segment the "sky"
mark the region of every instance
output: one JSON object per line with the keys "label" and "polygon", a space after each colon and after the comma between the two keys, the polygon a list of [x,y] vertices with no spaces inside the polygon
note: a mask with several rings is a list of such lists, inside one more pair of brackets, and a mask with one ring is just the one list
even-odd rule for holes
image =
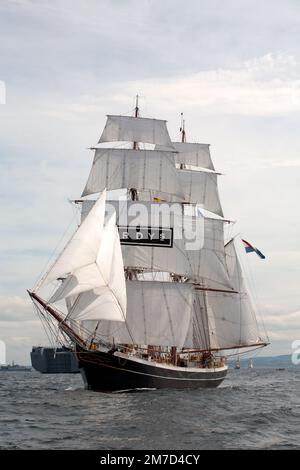
{"label": "sky", "polygon": [[300,181],[300,2],[296,0],[242,0],[186,0],[59,0],[1,0],[0,6],[0,192],[2,213],[0,237],[0,339],[7,345],[7,360],[27,364],[32,345],[46,343],[45,334],[25,291],[32,288],[54,252],[74,229],[77,215],[68,200],[80,196],[93,158],[89,147],[97,142],[105,122],[105,114],[127,113],[133,108],[136,92],[140,95],[141,115],[167,119],[170,135],[175,140],[179,136],[180,113],[185,112],[187,140],[210,143],[215,167],[224,175],[220,177],[220,194],[225,216],[237,221],[233,229],[259,248],[266,256],[265,261],[249,254],[246,259],[247,271],[258,309],[263,317],[272,344],[262,354],[291,354],[293,341],[300,340],[300,274],[299,221]]}

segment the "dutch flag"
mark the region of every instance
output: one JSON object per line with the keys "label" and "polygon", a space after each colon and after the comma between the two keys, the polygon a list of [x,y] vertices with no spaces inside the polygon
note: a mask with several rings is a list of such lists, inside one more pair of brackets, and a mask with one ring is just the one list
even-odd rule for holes
{"label": "dutch flag", "polygon": [[261,252],[261,251],[254,247],[248,242],[246,240],[242,240],[242,241],[244,244],[244,246],[246,253],[255,252],[261,259],[265,259],[265,257]]}

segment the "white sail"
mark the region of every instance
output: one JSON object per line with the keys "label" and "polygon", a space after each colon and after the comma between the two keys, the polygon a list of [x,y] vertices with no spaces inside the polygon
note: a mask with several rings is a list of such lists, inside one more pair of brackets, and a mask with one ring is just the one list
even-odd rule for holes
{"label": "white sail", "polygon": [[247,294],[234,294],[215,292],[206,292],[206,297],[208,318],[211,340],[211,348],[234,348],[239,346],[254,345],[262,341],[259,334],[255,315]]}
{"label": "white sail", "polygon": [[67,319],[84,320],[98,320],[104,318],[114,320],[124,321],[126,316],[126,290],[123,263],[118,230],[115,224],[115,216],[111,216],[108,222],[104,228],[98,253],[94,263],[84,267],[71,275],[62,285],[50,300],[52,302],[71,297],[73,301],[68,305],[67,303],[69,314]]}
{"label": "white sail", "polygon": [[206,310],[210,338],[209,340],[211,348],[221,349],[249,345],[254,345],[262,341],[259,332],[255,313],[250,299],[247,293],[242,277],[242,272],[235,248],[233,240],[225,246],[226,258],[226,263],[231,284],[240,293],[229,293],[213,291],[198,291],[198,296],[203,308]]}
{"label": "white sail", "polygon": [[125,282],[124,278],[122,256],[119,237],[118,230],[115,224],[116,218],[115,213],[113,213],[104,227],[98,252],[94,262],[77,269],[65,279],[61,285],[49,300],[50,304],[56,302],[64,298],[72,297],[86,291],[103,287],[109,290],[114,294],[116,299],[120,306],[122,312],[126,312]]}
{"label": "white sail", "polygon": [[[199,223],[198,217],[183,214],[181,205],[177,204],[124,201],[108,201],[105,211],[115,210],[117,215],[117,226],[122,226],[162,228],[173,228],[173,243],[171,247],[157,246],[148,246],[137,244],[127,245],[121,244],[124,266],[150,271],[157,271],[173,273],[187,277],[196,282],[200,282],[206,286],[232,289],[232,285],[229,279],[225,261],[224,240],[224,222],[220,219],[203,218],[203,225]],[[93,201],[83,201],[83,210],[85,216],[92,206]],[[196,237],[196,244],[192,243]]]}
{"label": "white sail", "polygon": [[193,311],[189,327],[184,344],[184,348],[194,348],[198,349],[209,350],[210,346],[210,329],[209,331],[207,312],[205,300],[205,291],[195,290],[194,293],[194,302]]}
{"label": "white sail", "polygon": [[223,213],[219,197],[217,182],[218,175],[216,173],[201,171],[186,170],[180,169],[178,172],[179,179],[184,195],[185,201],[191,203],[197,203],[207,210],[215,213],[223,217]]}
{"label": "white sail", "polygon": [[123,262],[118,231],[115,223],[116,219],[115,213],[111,213],[105,226],[103,228],[105,209],[105,192],[94,205],[81,225],[70,241],[60,257],[53,266],[44,282],[62,276],[66,276],[61,285],[49,300],[50,304],[66,298],[67,307],[70,312],[76,311],[80,308],[80,315],[84,317],[94,303],[98,303],[100,299],[107,309],[104,318],[110,318],[122,321],[126,315],[126,291]]}
{"label": "white sail", "polygon": [[170,195],[175,195],[183,197],[175,166],[173,154],[170,152],[163,152],[147,150],[113,149],[107,149],[104,148],[95,150],[95,156],[88,180],[82,196],[93,194],[101,191],[105,188],[109,190],[124,188],[134,188],[138,190],[150,190],[160,192],[162,191]]}
{"label": "white sail", "polygon": [[241,266],[238,257],[236,250],[235,245],[234,239],[231,239],[225,246],[225,252],[227,271],[234,289],[239,292],[246,292],[246,288],[243,281],[243,275]]}
{"label": "white sail", "polygon": [[99,288],[84,292],[79,295],[69,313],[67,319],[70,320],[82,321],[87,320],[99,320],[104,319],[118,321],[125,321],[126,315],[126,307],[123,311],[113,292],[109,289],[105,287],[99,287]]}
{"label": "white sail", "polygon": [[98,143],[120,141],[139,142],[155,144],[161,145],[169,149],[173,149],[172,143],[168,132],[165,120],[161,120],[145,118],[133,117],[114,115],[108,115],[106,124]]}
{"label": "white sail", "polygon": [[196,143],[182,142],[172,142],[175,149],[178,153],[174,154],[175,158],[175,162],[179,164],[188,165],[205,168],[212,170],[214,170],[214,166],[211,157],[210,153],[209,144]]}
{"label": "white sail", "polygon": [[97,335],[108,341],[119,343],[131,343],[138,344],[183,347],[190,322],[194,299],[193,288],[192,284],[148,281],[127,281],[127,311],[126,324],[112,321],[101,321],[97,329]]}
{"label": "white sail", "polygon": [[188,260],[185,251],[185,242],[182,237],[182,227],[183,223],[182,218],[182,206],[178,204],[157,203],[128,201],[124,202],[110,201],[111,207],[115,209],[117,216],[117,223],[121,231],[123,227],[140,227],[163,228],[171,228],[173,231],[173,242],[171,247],[157,246],[147,246],[136,243],[131,245],[121,244],[124,266],[141,269],[147,271],[160,271],[171,272],[187,276],[190,270]]}
{"label": "white sail", "polygon": [[43,280],[39,287],[41,287],[54,280],[72,273],[77,269],[83,266],[93,263],[96,258],[102,234],[102,229],[104,221],[105,206],[106,192],[104,191],[91,209],[88,215],[79,227],[61,254],[55,262]]}
{"label": "white sail", "polygon": [[[202,248],[198,250],[185,250],[189,261],[191,276],[195,282],[199,282],[208,288],[233,289],[232,282],[228,275],[226,264],[224,246],[224,222],[219,219],[204,219],[204,243]],[[191,219],[187,218],[185,223],[192,223]]]}
{"label": "white sail", "polygon": [[[122,249],[124,265],[131,267],[138,267],[147,271],[164,271],[177,274],[188,278],[192,281],[203,284],[207,287],[213,287],[233,289],[226,270],[224,251],[222,248],[223,240],[223,221],[217,220],[205,219],[204,226],[204,240],[203,245],[200,249],[186,248],[190,244],[184,239],[174,239],[173,248],[123,245]],[[188,233],[188,226],[193,225],[193,218],[185,216],[184,223],[187,227],[185,232]],[[215,226],[218,229],[214,232]]]}

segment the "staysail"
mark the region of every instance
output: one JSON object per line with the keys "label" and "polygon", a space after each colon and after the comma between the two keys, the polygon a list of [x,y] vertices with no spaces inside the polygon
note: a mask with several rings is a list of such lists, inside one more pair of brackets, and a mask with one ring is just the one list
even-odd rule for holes
{"label": "staysail", "polygon": [[[62,283],[51,297],[48,303],[54,303],[64,299],[72,298],[72,308],[76,308],[81,304],[81,316],[86,317],[96,299],[103,304],[109,302],[110,307],[105,314],[105,319],[109,315],[110,319],[124,321],[126,314],[126,292],[123,262],[118,231],[115,223],[116,217],[113,212],[104,225],[105,199],[105,191],[95,204],[45,278],[39,288],[40,290],[53,279],[60,279]],[[98,310],[97,316],[102,317]]]}
{"label": "staysail", "polygon": [[43,279],[40,287],[56,279],[64,277],[75,270],[79,267],[87,265],[94,262],[100,242],[102,234],[101,228],[103,227],[104,219],[106,192],[103,192],[96,203],[95,202],[89,213],[89,215],[79,227],[68,243],[47,274]]}

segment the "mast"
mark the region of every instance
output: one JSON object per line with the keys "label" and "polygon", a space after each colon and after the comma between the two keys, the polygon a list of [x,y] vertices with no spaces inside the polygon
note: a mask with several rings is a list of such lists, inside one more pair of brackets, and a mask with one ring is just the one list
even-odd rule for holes
{"label": "mast", "polygon": [[[130,196],[131,200],[136,201],[138,200],[138,193],[137,188],[130,188],[129,191]],[[138,118],[139,114],[139,110],[138,99],[139,97],[137,93],[136,97],[134,113],[134,117],[137,118]],[[138,150],[139,148],[138,143],[139,142],[135,141],[133,143],[133,150]]]}
{"label": "mast", "polygon": [[[134,117],[136,118],[139,117],[139,106],[138,101],[139,97],[137,93],[136,98],[134,113]],[[133,149],[136,150],[138,149],[138,142],[133,142]]]}
{"label": "mast", "polygon": [[181,135],[181,142],[184,143],[186,142],[186,138],[185,125],[185,121],[183,117],[183,112],[181,112],[181,125],[180,129]]}

